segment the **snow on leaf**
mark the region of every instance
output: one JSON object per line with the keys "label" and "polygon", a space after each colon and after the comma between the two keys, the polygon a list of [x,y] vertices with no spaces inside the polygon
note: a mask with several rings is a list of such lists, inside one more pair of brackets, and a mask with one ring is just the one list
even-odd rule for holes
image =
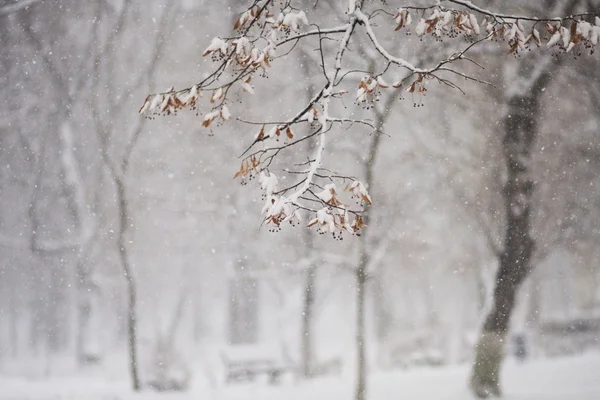
{"label": "snow on leaf", "polygon": [[566,47],[568,46],[571,39],[570,30],[565,27],[561,27],[560,32],[563,42],[563,46]]}
{"label": "snow on leaf", "polygon": [[223,88],[217,88],[213,93],[210,99],[210,102],[213,103],[218,101],[222,98],[224,93],[222,89]]}
{"label": "snow on leaf", "polygon": [[189,106],[195,104],[197,97],[198,97],[196,93],[198,91],[193,88],[189,90],[188,90],[177,95],[176,94],[176,99],[180,102],[182,106]]}
{"label": "snow on leaf", "polygon": [[223,105],[220,112],[221,118],[224,120],[229,120],[231,115],[229,110],[227,106],[225,105]]}
{"label": "snow on leaf", "polygon": [[558,29],[552,36],[550,39],[547,44],[547,48],[553,47],[555,45],[560,41],[561,37],[560,31]]}
{"label": "snow on leaf", "polygon": [[356,99],[359,103],[360,102],[366,99],[366,89],[363,87],[359,87],[358,91],[357,89]]}
{"label": "snow on leaf", "polygon": [[476,35],[479,35],[480,33],[480,28],[476,18],[475,15],[471,14],[469,14],[469,21],[472,28]]}
{"label": "snow on leaf", "polygon": [[426,28],[426,22],[422,17],[415,28],[415,34],[420,37],[424,35]]}
{"label": "snow on leaf", "polygon": [[319,218],[315,218],[313,219],[308,222],[307,227],[311,227],[319,222],[318,219]]}
{"label": "snow on leaf", "polygon": [[326,185],[322,191],[315,194],[321,200],[326,203],[330,203],[334,197],[336,193],[335,188],[335,184],[331,183],[331,184]]}
{"label": "snow on leaf", "polygon": [[254,19],[254,17],[252,14],[252,9],[248,10],[241,14],[239,18],[234,25],[233,29],[235,30],[242,29],[245,25],[248,22]]}
{"label": "snow on leaf", "polygon": [[289,213],[285,212],[287,216],[280,222],[284,223],[290,221],[294,221],[301,222],[302,220],[300,212],[297,210],[294,211]]}
{"label": "snow on leaf", "polygon": [[334,232],[336,227],[335,222],[334,216],[329,213],[329,208],[323,208],[319,210],[318,209],[316,219],[320,226],[320,229],[324,231]]}
{"label": "snow on leaf", "polygon": [[358,197],[362,199],[361,200],[370,205],[372,204],[372,201],[370,196],[365,186],[359,181],[355,181],[350,185],[348,190]]}
{"label": "snow on leaf", "polygon": [[518,27],[516,23],[513,23],[510,30],[508,32],[506,36],[506,40],[510,41],[514,39],[517,32]]}
{"label": "snow on leaf", "polygon": [[262,213],[266,215],[265,220],[267,223],[271,223],[277,226],[284,222],[292,220],[296,220],[300,223],[301,219],[298,210],[293,210],[293,205],[288,198],[281,196],[268,196],[267,203],[263,206]]}
{"label": "snow on leaf", "polygon": [[263,170],[259,175],[259,183],[262,189],[267,196],[271,196],[277,189],[278,182],[278,178],[272,173],[265,173]]}
{"label": "snow on leaf", "polygon": [[261,214],[268,214],[270,211],[272,207],[277,201],[278,198],[275,196],[267,196],[267,199],[261,211]]}
{"label": "snow on leaf", "polygon": [[267,212],[267,216],[276,216],[280,215],[283,211],[284,202],[283,202],[281,197],[273,197],[276,199],[268,210]]}
{"label": "snow on leaf", "polygon": [[292,30],[296,32],[299,31],[300,24],[308,25],[308,21],[306,15],[303,10],[296,13],[291,12],[285,15],[283,20],[282,25],[287,26]]}
{"label": "snow on leaf", "polygon": [[351,229],[355,232],[361,229],[365,226],[362,217],[359,215],[357,215],[351,225]]}
{"label": "snow on leaf", "polygon": [[539,45],[540,47],[541,43],[540,35],[538,30],[534,28],[532,32],[532,35],[538,47]]}
{"label": "snow on leaf", "polygon": [[279,26],[283,25],[283,22],[285,18],[285,15],[282,13],[280,13],[277,18],[277,19],[274,24],[275,27],[279,27]]}
{"label": "snow on leaf", "polygon": [[376,81],[379,86],[383,88],[388,88],[389,86],[384,80],[381,76],[377,76]]}
{"label": "snow on leaf", "polygon": [[148,112],[154,111],[159,107],[163,100],[164,95],[155,95],[149,107]]}
{"label": "snow on leaf", "polygon": [[576,33],[580,35],[585,39],[589,38],[592,27],[593,26],[589,23],[585,21],[581,21],[577,26]]}
{"label": "snow on leaf", "polygon": [[254,89],[250,83],[251,79],[250,77],[244,81],[242,85],[242,89],[244,92],[248,92],[250,94],[254,94]]}
{"label": "snow on leaf", "polygon": [[139,114],[144,114],[150,110],[150,106],[151,102],[150,103],[151,97],[152,96],[147,96],[143,105],[140,109],[139,112]]}
{"label": "snow on leaf", "polygon": [[298,18],[304,25],[308,26],[309,24],[307,17],[304,11],[300,11],[298,14]]}
{"label": "snow on leaf", "polygon": [[272,138],[280,135],[280,131],[278,126],[273,126],[268,132],[265,137]]}
{"label": "snow on leaf", "polygon": [[399,8],[393,18],[393,20],[397,23],[399,23],[402,18],[403,12],[404,12],[404,8]]}
{"label": "snow on leaf", "polygon": [[214,37],[216,38],[213,38],[211,43],[206,49],[202,55],[206,56],[213,53],[217,51],[220,51],[223,55],[227,54],[227,43],[222,39],[218,37]]}
{"label": "snow on leaf", "polygon": [[169,109],[171,102],[171,95],[169,95],[163,97],[163,100],[159,107],[161,112],[165,112]]}
{"label": "snow on leaf", "polygon": [[236,50],[236,55],[240,56],[238,55],[246,54],[249,52],[250,46],[249,40],[245,37],[241,37],[231,43],[235,44]]}
{"label": "snow on leaf", "polygon": [[260,55],[259,49],[255,48],[254,47],[251,51],[251,58],[250,60],[253,65],[257,65],[261,63],[260,62],[259,60],[261,53]]}
{"label": "snow on leaf", "polygon": [[202,125],[205,127],[209,127],[212,121],[218,116],[220,111],[218,109],[207,114],[204,119]]}
{"label": "snow on leaf", "polygon": [[263,49],[263,51],[268,57],[273,58],[276,56],[275,47],[275,45],[271,42]]}
{"label": "snow on leaf", "polygon": [[412,22],[412,17],[408,11],[402,8],[399,8],[393,18],[397,25],[395,29],[396,32],[404,27],[408,27]]}
{"label": "snow on leaf", "polygon": [[265,136],[265,132],[264,127],[265,129],[264,124],[261,129],[257,135],[255,136],[255,140],[258,141],[263,140]]}
{"label": "snow on leaf", "polygon": [[374,91],[378,83],[378,81],[376,80],[370,79],[369,83],[366,85],[367,91],[368,92],[370,93]]}

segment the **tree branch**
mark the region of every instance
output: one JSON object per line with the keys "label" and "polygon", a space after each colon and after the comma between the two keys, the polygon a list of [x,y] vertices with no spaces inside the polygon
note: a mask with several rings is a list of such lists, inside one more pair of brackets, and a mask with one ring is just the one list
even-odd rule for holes
{"label": "tree branch", "polygon": [[572,20],[578,17],[590,15],[598,15],[598,12],[591,12],[572,15],[561,17],[535,17],[519,15],[510,15],[497,13],[477,6],[470,1],[464,0],[443,0],[446,1],[463,6],[471,10],[492,18],[498,22],[515,22],[519,20],[523,21],[540,22],[559,22]]}

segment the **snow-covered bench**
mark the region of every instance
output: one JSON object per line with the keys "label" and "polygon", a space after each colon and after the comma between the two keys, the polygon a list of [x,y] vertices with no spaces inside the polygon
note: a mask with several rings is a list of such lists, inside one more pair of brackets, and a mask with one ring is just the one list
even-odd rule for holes
{"label": "snow-covered bench", "polygon": [[233,346],[221,352],[221,358],[225,368],[225,378],[226,383],[249,381],[253,381],[260,376],[266,376],[270,384],[279,384],[283,375],[295,373],[296,367],[287,356],[286,352],[271,346],[249,345],[239,345]]}

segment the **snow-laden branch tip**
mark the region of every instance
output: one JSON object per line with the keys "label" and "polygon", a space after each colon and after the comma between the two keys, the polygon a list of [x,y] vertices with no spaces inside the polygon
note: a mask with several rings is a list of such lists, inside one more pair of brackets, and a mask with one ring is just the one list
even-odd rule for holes
{"label": "snow-laden branch tip", "polygon": [[521,15],[515,15],[498,13],[478,6],[467,0],[443,0],[447,2],[457,4],[486,16],[490,17],[499,22],[515,22],[520,21],[543,22],[561,22],[575,19],[575,18],[587,15],[598,15],[598,12],[594,13],[592,12],[566,16],[548,17],[540,17]]}

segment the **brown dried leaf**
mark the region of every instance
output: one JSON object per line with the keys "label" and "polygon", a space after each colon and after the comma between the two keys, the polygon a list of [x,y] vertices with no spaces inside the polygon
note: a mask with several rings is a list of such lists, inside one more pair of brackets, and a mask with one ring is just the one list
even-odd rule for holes
{"label": "brown dried leaf", "polygon": [[236,30],[237,30],[241,28],[241,23],[240,18],[238,18],[234,25],[233,29]]}
{"label": "brown dried leaf", "polygon": [[256,140],[258,141],[263,139],[265,135],[264,129],[264,125],[263,125],[258,135],[257,136]]}
{"label": "brown dried leaf", "polygon": [[140,107],[139,113],[141,114],[144,109],[149,102],[151,97],[152,96],[148,95],[145,100],[141,108]]}
{"label": "brown dried leaf", "polygon": [[576,36],[577,34],[577,21],[573,21],[570,26],[570,37],[572,38]]}
{"label": "brown dried leaf", "polygon": [[250,160],[253,170],[254,169],[260,165],[260,161],[257,160],[255,156],[252,156]]}

